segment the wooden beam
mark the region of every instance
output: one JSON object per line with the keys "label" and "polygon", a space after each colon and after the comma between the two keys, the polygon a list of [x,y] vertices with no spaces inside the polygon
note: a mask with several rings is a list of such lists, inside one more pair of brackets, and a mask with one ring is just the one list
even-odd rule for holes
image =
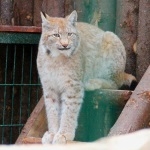
{"label": "wooden beam", "polygon": [[41,29],[42,31],[41,27],[29,26],[14,26],[4,25],[0,25],[0,32],[20,32],[35,33],[41,33]]}
{"label": "wooden beam", "polygon": [[115,135],[124,134],[138,130],[150,126],[150,65],[139,83],[128,101],[123,110],[121,114],[116,122],[110,131],[109,136]]}

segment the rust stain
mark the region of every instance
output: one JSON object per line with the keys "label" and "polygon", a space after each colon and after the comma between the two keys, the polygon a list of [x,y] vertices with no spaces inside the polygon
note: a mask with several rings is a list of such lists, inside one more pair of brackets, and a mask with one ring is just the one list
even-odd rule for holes
{"label": "rust stain", "polygon": [[136,94],[139,95],[140,95],[141,98],[146,100],[150,101],[150,91],[144,91],[141,93]]}

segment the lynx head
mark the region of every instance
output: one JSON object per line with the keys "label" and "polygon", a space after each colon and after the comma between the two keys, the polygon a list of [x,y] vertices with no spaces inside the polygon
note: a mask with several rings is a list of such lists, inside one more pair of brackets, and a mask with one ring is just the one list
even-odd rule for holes
{"label": "lynx head", "polygon": [[74,54],[76,51],[79,44],[79,38],[78,33],[76,27],[77,15],[76,11],[73,11],[70,15],[65,18],[59,18],[51,17],[46,14],[41,13],[42,23],[42,30],[41,43],[45,48],[46,52],[53,57],[56,57],[60,55],[64,55],[68,57]]}

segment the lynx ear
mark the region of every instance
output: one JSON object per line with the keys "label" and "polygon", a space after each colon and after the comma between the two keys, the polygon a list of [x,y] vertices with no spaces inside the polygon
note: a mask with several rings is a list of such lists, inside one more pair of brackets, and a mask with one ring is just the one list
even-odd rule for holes
{"label": "lynx ear", "polygon": [[76,25],[75,24],[77,21],[77,13],[75,9],[68,17],[67,15],[67,19],[72,25]]}
{"label": "lynx ear", "polygon": [[49,26],[50,25],[48,20],[46,19],[49,17],[46,13],[42,12],[41,13],[42,25],[43,26]]}

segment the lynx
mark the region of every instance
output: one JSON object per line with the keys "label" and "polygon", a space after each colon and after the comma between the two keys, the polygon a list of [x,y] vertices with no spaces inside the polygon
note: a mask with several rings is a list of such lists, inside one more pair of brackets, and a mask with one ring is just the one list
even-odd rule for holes
{"label": "lynx", "polygon": [[75,132],[77,125],[77,121],[79,113],[83,100],[84,94],[84,90],[107,89],[116,89],[120,88],[123,84],[130,85],[133,80],[135,80],[135,77],[131,75],[124,72],[125,68],[126,58],[126,54],[125,49],[121,41],[114,33],[110,32],[105,32],[97,27],[86,23],[77,22],[77,12],[73,11],[70,15],[64,18],[51,17],[46,14],[41,13],[42,23],[42,33],[41,38],[39,43],[39,47],[37,59],[37,65],[38,71],[42,85],[43,89],[46,112],[48,124],[48,129],[43,136],[42,141],[43,144],[50,143],[54,144],[59,143],[65,143],[69,140],[73,140],[75,136]]}

